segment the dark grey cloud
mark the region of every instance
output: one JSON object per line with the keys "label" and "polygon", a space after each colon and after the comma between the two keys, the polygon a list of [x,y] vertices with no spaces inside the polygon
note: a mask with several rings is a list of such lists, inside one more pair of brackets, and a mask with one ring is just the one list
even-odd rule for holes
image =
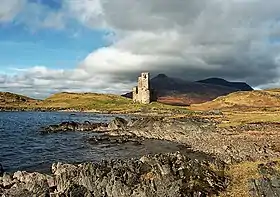
{"label": "dark grey cloud", "polygon": [[164,73],[175,76],[182,77],[189,80],[195,80],[213,76],[226,78],[230,80],[243,80],[254,86],[261,86],[265,84],[269,84],[279,77],[279,62],[276,61],[279,56],[279,35],[280,25],[279,20],[280,2],[276,0],[263,1],[259,0],[235,0],[223,1],[219,0],[185,1],[178,0],[170,1],[166,0],[144,1],[131,0],[115,1],[108,1],[104,4],[102,0],[104,18],[108,25],[114,29],[119,35],[118,39],[112,46],[94,52],[88,56],[81,67],[89,72],[95,71],[105,73],[114,73],[132,80],[140,71],[145,70],[155,73]]}

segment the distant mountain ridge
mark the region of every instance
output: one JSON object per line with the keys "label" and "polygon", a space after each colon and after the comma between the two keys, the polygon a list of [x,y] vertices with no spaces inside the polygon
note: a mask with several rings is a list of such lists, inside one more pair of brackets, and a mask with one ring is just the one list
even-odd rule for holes
{"label": "distant mountain ridge", "polygon": [[205,83],[218,85],[230,87],[235,88],[242,91],[251,91],[254,89],[246,83],[242,82],[230,82],[226,80],[219,78],[208,78],[208,79],[197,81],[197,82],[201,83]]}
{"label": "distant mountain ridge", "polygon": [[[242,91],[250,91],[254,89],[244,82],[230,82],[223,79],[217,78],[211,78],[194,82],[184,80],[179,78],[175,78],[169,77],[164,74],[160,74],[155,77],[151,79],[151,87],[156,91],[157,97],[157,101],[168,104],[177,105],[187,105],[201,103],[212,100],[220,96],[223,96],[233,92]],[[121,96],[132,98],[132,93],[130,92]]]}

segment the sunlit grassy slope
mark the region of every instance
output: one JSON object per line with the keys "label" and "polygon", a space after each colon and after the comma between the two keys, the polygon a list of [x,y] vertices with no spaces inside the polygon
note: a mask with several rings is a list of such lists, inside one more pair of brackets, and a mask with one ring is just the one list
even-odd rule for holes
{"label": "sunlit grassy slope", "polygon": [[38,107],[43,109],[74,110],[88,111],[109,112],[127,113],[134,112],[150,112],[159,111],[164,112],[164,110],[168,111],[172,110],[172,111],[176,110],[187,111],[187,109],[182,107],[178,107],[157,103],[157,102],[146,105],[134,103],[133,104],[132,100],[118,95],[108,94],[86,93],[70,93],[64,92],[62,93],[55,94],[50,97],[39,103]]}
{"label": "sunlit grassy slope", "polygon": [[224,127],[231,126],[243,125],[249,123],[264,122],[275,123],[280,122],[280,89],[271,89],[269,90],[263,90],[243,92],[237,92],[229,94],[230,95],[220,97],[212,101],[200,104],[191,105],[189,109],[197,111],[208,111],[219,110],[223,112],[223,115],[219,119],[223,122],[219,125]]}
{"label": "sunlit grassy slope", "polygon": [[191,106],[191,109],[198,110],[212,110],[217,109],[238,108],[251,108],[271,108],[280,107],[280,90],[278,89],[274,89],[272,90],[254,91],[242,92],[238,92],[232,93],[226,96],[219,97],[215,100],[200,104],[196,104]]}
{"label": "sunlit grassy slope", "polygon": [[38,102],[39,102],[38,100],[30,98],[26,96],[21,95],[8,92],[0,92],[0,108],[27,108],[35,105],[37,101]]}

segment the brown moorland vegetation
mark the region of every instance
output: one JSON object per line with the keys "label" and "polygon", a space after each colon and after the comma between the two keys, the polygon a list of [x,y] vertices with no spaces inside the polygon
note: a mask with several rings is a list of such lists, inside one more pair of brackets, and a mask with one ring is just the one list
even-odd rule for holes
{"label": "brown moorland vegetation", "polygon": [[41,102],[39,100],[35,99],[25,96],[8,92],[0,92],[0,109],[13,109],[26,108],[30,108],[37,105],[36,104],[37,102]]}
{"label": "brown moorland vegetation", "polygon": [[246,108],[246,110],[252,109],[256,109],[276,108],[280,108],[280,90],[278,89],[274,89],[270,90],[264,90],[246,91],[242,92],[242,91],[229,94],[230,95],[222,96],[217,98],[212,101],[206,102],[201,104],[197,104],[191,105],[190,109],[197,110],[205,111],[206,110],[213,110],[217,109],[224,110],[230,110]]}

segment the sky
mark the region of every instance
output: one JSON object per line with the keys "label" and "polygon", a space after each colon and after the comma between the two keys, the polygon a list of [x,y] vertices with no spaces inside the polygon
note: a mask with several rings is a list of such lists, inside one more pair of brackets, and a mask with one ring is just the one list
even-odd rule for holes
{"label": "sky", "polygon": [[136,77],[143,71],[149,71],[154,76],[160,73],[189,80],[199,80],[210,77],[219,77],[233,81],[244,81],[254,87],[259,89],[280,87],[280,0],[153,0],[15,0],[0,0],[0,91],[8,91],[23,94],[37,98],[44,98],[54,93],[63,91],[78,92],[95,92],[120,94],[129,91],[136,83]]}

